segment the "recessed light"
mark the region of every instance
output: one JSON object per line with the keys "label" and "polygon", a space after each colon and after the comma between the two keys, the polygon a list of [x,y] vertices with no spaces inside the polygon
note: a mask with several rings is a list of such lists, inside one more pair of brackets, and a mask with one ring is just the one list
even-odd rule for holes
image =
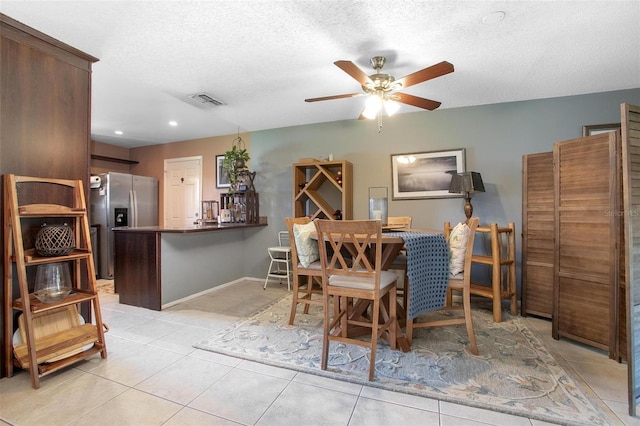
{"label": "recessed light", "polygon": [[178,125],[179,124],[175,121],[169,121],[169,125],[171,126],[175,126],[174,127]]}
{"label": "recessed light", "polygon": [[501,21],[505,16],[505,12],[501,11],[496,11],[486,15],[482,18],[482,22],[485,24],[489,25],[494,24]]}
{"label": "recessed light", "polygon": [[123,131],[118,130],[117,129],[114,133],[118,135],[123,135]]}

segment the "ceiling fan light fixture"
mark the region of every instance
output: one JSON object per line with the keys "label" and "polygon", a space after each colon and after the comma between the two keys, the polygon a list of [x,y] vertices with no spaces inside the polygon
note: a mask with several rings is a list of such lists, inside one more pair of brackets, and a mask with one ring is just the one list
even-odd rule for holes
{"label": "ceiling fan light fixture", "polygon": [[389,116],[394,115],[399,109],[399,104],[406,104],[431,111],[441,106],[440,102],[396,91],[402,88],[406,88],[447,74],[454,71],[453,65],[445,60],[439,63],[407,75],[397,80],[392,75],[381,72],[386,60],[383,56],[375,56],[370,61],[376,73],[368,75],[352,62],[345,60],[336,61],[333,63],[359,83],[364,93],[353,93],[305,99],[305,102],[312,102],[348,98],[363,95],[369,95],[359,119],[378,119],[378,133],[381,133],[383,110]]}
{"label": "ceiling fan light fixture", "polygon": [[365,103],[365,108],[362,114],[365,118],[369,119],[373,119],[377,117],[379,111],[381,110],[383,101],[377,94],[372,94]]}
{"label": "ceiling fan light fixture", "polygon": [[400,108],[400,104],[398,102],[388,99],[384,101],[384,107],[386,112],[389,117],[393,116],[399,109]]}

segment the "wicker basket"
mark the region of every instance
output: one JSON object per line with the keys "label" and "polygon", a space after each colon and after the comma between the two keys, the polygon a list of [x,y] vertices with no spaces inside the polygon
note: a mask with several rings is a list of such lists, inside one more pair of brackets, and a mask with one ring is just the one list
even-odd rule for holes
{"label": "wicker basket", "polygon": [[75,239],[73,229],[66,224],[62,225],[51,225],[43,224],[36,237],[35,246],[36,252],[42,256],[60,256],[67,255],[73,251],[75,247]]}

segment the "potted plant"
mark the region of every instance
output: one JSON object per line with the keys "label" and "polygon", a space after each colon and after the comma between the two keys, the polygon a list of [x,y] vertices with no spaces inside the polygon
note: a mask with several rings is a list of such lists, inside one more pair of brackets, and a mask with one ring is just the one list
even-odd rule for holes
{"label": "potted plant", "polygon": [[250,157],[246,149],[238,144],[234,144],[231,150],[229,150],[224,153],[223,166],[227,173],[232,190],[236,189],[238,182],[238,173],[242,170],[247,170],[246,162],[250,160]]}

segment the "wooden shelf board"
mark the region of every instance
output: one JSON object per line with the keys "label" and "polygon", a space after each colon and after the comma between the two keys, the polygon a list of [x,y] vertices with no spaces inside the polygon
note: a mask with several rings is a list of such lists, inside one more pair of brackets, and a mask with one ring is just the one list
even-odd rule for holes
{"label": "wooden shelf board", "polygon": [[31,204],[27,205],[23,205],[18,207],[17,211],[20,217],[80,217],[87,213],[86,208],[76,208],[53,204]]}
{"label": "wooden shelf board", "polygon": [[[67,354],[74,355],[85,346],[94,343],[98,341],[96,329],[95,325],[89,324],[82,325],[35,340],[37,364],[40,364]],[[16,359],[21,367],[27,369],[29,368],[29,354],[27,344],[24,343],[14,348],[14,354]]]}
{"label": "wooden shelf board", "polygon": [[[43,303],[36,298],[35,294],[31,293],[29,295],[29,299],[30,311],[33,313],[46,312],[61,307],[79,303],[92,300],[97,297],[97,293],[90,292],[85,290],[75,289],[75,291],[60,301],[49,303]],[[24,308],[22,298],[18,298],[13,301],[13,308],[17,310],[24,311]]]}
{"label": "wooden shelf board", "polygon": [[128,164],[138,164],[139,162],[135,160],[124,159],[106,156],[91,154],[91,159],[96,160],[106,161],[119,163]]}
{"label": "wooden shelf board", "polygon": [[70,254],[61,256],[53,256],[49,257],[41,256],[36,253],[35,249],[28,249],[24,251],[24,258],[26,266],[50,263],[57,262],[63,262],[73,260],[84,259],[90,257],[93,253],[87,249],[76,248]]}

